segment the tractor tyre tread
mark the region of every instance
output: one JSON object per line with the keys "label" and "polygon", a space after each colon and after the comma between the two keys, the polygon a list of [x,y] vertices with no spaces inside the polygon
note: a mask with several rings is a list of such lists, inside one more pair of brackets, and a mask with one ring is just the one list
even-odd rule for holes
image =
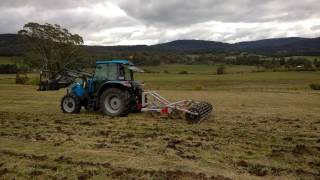
{"label": "tractor tyre tread", "polygon": [[[129,113],[130,108],[129,107],[128,92],[125,90],[120,89],[116,88],[109,88],[105,90],[104,91],[100,97],[100,109],[102,113],[108,116],[114,117],[125,116]],[[104,103],[105,101],[105,97],[106,99],[108,95],[118,95],[121,101],[121,110],[118,110],[120,111],[116,113],[112,113],[108,111],[105,107]]]}
{"label": "tractor tyre tread", "polygon": [[81,102],[80,98],[73,94],[67,94],[62,98],[60,106],[62,111],[64,112],[62,113],[69,113],[69,112],[66,111],[63,107],[63,103],[66,98],[73,98],[75,102],[75,108],[73,112],[70,112],[73,114],[75,114],[80,113],[81,109]]}

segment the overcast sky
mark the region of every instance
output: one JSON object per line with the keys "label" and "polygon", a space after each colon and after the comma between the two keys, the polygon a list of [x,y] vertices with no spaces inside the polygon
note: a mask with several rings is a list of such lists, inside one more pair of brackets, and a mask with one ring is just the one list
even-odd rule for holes
{"label": "overcast sky", "polygon": [[235,42],[280,37],[292,37],[296,36],[305,37],[320,37],[320,4],[319,0],[0,0],[0,33],[15,33],[20,29],[28,22],[49,23],[56,23],[68,29],[73,33],[78,33],[84,38],[85,44],[94,45],[116,45],[155,44],[180,39],[195,39],[219,41],[232,43]]}

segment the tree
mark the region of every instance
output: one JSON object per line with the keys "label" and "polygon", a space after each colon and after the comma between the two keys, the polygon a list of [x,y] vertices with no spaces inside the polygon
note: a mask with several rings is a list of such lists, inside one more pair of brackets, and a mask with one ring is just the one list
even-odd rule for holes
{"label": "tree", "polygon": [[22,30],[18,31],[18,34],[22,35],[27,42],[30,43],[30,50],[37,54],[42,61],[35,64],[45,73],[47,78],[51,78],[55,73],[68,64],[80,59],[82,55],[81,46],[78,46],[83,44],[83,38],[77,34],[72,34],[66,29],[56,24],[52,25],[47,23],[42,25],[42,24],[32,22],[25,24]]}
{"label": "tree", "polygon": [[216,70],[216,74],[221,75],[225,73],[225,66],[223,65],[219,65],[221,66],[218,66]]}
{"label": "tree", "polygon": [[320,68],[320,61],[317,60],[319,59],[314,59],[313,65],[318,68]]}
{"label": "tree", "polygon": [[286,61],[284,57],[281,57],[279,62],[281,66],[284,66],[286,63]]}

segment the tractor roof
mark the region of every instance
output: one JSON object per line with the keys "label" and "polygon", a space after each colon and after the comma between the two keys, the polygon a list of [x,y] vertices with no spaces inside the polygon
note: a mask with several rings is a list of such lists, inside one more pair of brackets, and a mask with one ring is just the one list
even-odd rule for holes
{"label": "tractor roof", "polygon": [[100,60],[95,62],[97,63],[95,64],[108,64],[112,63],[123,64],[131,66],[133,66],[135,65],[131,62],[127,60]]}

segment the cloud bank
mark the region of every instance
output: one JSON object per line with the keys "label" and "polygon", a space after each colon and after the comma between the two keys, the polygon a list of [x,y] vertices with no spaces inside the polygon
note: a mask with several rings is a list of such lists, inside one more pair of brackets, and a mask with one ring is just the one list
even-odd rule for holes
{"label": "cloud bank", "polygon": [[51,23],[56,23],[68,28],[71,32],[79,34],[84,37],[85,44],[94,45],[120,45],[153,44],[165,42],[180,39],[195,39],[219,41],[232,43],[234,42],[254,40],[268,38],[301,36],[302,37],[320,37],[320,3],[315,0],[306,0],[302,1],[294,0],[290,1],[268,0],[263,1],[259,0],[199,0],[195,1],[187,0],[95,0],[11,0],[9,1],[0,1],[0,33],[15,33],[20,29],[28,22]]}

